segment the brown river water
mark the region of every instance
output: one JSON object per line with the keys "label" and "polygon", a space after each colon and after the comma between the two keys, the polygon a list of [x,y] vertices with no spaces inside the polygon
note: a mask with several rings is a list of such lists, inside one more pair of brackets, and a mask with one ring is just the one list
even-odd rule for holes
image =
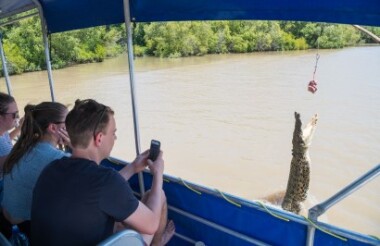
{"label": "brown river water", "polygon": [[[312,77],[317,50],[294,52],[274,52],[246,54],[214,55],[175,59],[139,58],[135,59],[136,75],[135,73],[142,150],[149,148],[150,138],[161,140],[165,163],[165,173],[251,200],[285,189],[291,160],[292,134],[294,127],[294,111],[300,112],[304,125],[314,113],[318,113],[319,120],[310,151],[312,163],[311,168],[310,198],[317,202],[322,202],[366,172],[380,163],[380,46],[318,51],[320,55],[316,77],[319,83],[316,95],[307,92],[307,84]],[[118,138],[112,156],[129,161],[134,159],[135,153],[127,57],[124,55],[101,63],[78,65],[52,72],[55,82],[56,100],[66,104],[72,104],[76,98],[94,98],[112,107],[116,112]],[[327,216],[329,223],[366,234],[380,236],[380,176],[329,210]],[[46,70],[11,77],[14,94],[21,112],[26,103],[37,103],[43,100],[50,100],[50,95]],[[0,90],[6,91],[3,77],[0,81]]]}

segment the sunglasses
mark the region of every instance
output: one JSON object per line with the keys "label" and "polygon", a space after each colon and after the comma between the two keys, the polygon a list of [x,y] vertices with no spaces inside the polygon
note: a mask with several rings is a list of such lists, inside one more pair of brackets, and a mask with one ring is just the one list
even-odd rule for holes
{"label": "sunglasses", "polygon": [[13,119],[19,118],[19,113],[17,110],[16,112],[12,112],[6,113],[8,112],[2,113],[0,114],[4,115],[11,115]]}

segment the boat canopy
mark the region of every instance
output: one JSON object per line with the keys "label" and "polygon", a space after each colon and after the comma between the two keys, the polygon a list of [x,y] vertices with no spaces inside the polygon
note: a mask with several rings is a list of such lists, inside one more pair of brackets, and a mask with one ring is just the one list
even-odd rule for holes
{"label": "boat canopy", "polygon": [[1,19],[15,15],[32,9],[35,8],[35,3],[31,0],[0,0],[0,19]]}
{"label": "boat canopy", "polygon": [[[175,21],[202,20],[285,20],[342,23],[375,26],[380,26],[380,0],[260,0],[175,0],[130,0],[131,22],[140,22]],[[33,1],[39,1],[42,6],[46,20],[48,32],[52,33],[103,25],[115,24],[124,22],[123,0],[0,0],[0,19],[32,9],[36,6]]]}

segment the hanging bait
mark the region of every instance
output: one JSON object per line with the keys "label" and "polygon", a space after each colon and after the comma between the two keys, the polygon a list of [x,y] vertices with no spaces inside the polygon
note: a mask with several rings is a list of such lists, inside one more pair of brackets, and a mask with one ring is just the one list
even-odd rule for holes
{"label": "hanging bait", "polygon": [[309,82],[308,87],[308,91],[314,94],[317,90],[317,80],[315,78],[316,73],[318,65],[318,61],[319,61],[320,56],[317,52],[316,56],[316,60],[315,67],[313,74],[313,79]]}

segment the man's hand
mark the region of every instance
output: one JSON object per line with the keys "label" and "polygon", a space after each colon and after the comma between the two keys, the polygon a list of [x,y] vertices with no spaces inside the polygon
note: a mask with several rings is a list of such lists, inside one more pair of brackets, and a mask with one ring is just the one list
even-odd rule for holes
{"label": "man's hand", "polygon": [[133,175],[142,171],[147,167],[149,167],[150,171],[151,171],[152,175],[160,175],[162,178],[163,174],[164,166],[164,162],[162,158],[162,151],[160,151],[160,153],[155,162],[152,162],[152,161],[148,159],[149,154],[149,150],[146,150],[138,156],[136,158],[130,165],[127,165],[118,172],[127,180]]}
{"label": "man's hand", "polygon": [[149,154],[149,150],[146,150],[138,156],[136,158],[131,164],[133,168],[134,173],[137,173],[142,171],[148,166],[148,162],[147,162]]}
{"label": "man's hand", "polygon": [[162,176],[164,171],[164,161],[162,157],[163,153],[161,150],[156,160],[153,163],[152,161],[148,159],[148,165],[151,172],[154,176],[158,175]]}

